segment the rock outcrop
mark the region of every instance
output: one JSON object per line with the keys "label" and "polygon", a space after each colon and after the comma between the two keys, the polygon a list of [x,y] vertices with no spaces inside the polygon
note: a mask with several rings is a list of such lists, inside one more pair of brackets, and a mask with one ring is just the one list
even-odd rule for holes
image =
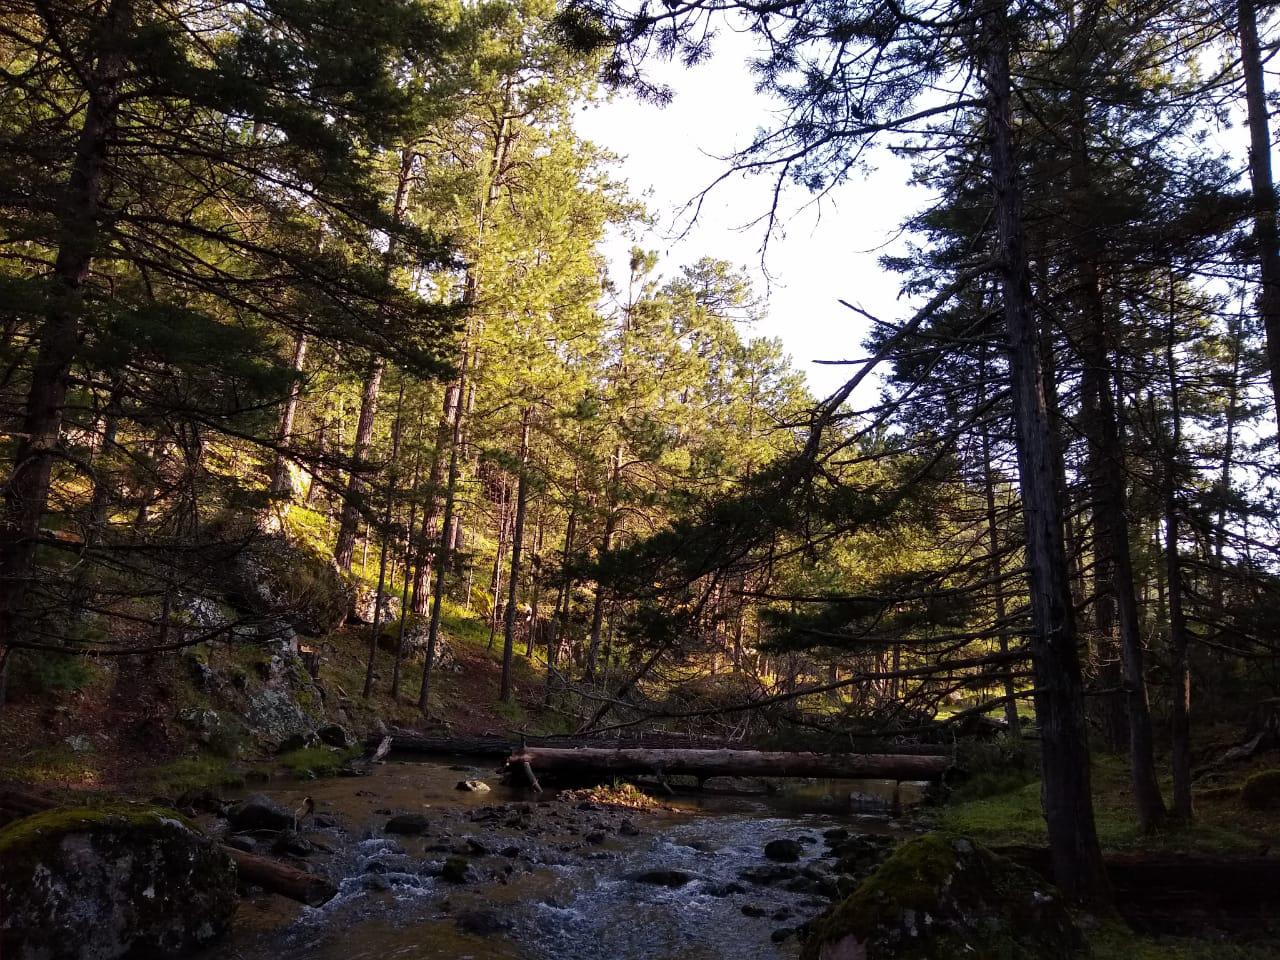
{"label": "rock outcrop", "polygon": [[1059,893],[1035,874],[966,839],[930,833],[903,844],[848,897],[811,925],[801,956],[802,960],[930,960],[947,957],[964,957],[979,960],[1070,960],[1083,943]]}
{"label": "rock outcrop", "polygon": [[189,955],[226,933],[236,906],[236,871],[227,854],[176,811],[148,805],[117,804],[100,808],[57,808],[19,820],[0,830],[0,935],[1,953],[12,960],[111,960],[122,956],[176,957]]}

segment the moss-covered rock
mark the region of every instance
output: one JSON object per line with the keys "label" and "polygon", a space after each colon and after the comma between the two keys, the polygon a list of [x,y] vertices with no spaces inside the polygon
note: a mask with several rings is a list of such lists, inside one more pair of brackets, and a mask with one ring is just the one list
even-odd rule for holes
{"label": "moss-covered rock", "polygon": [[235,606],[246,608],[256,613],[285,619],[302,633],[315,636],[330,632],[344,621],[353,603],[355,592],[352,582],[342,574],[332,560],[309,547],[280,535],[254,540],[237,554],[228,572],[228,596]]}
{"label": "moss-covered rock", "polygon": [[934,960],[962,956],[971,960],[1067,960],[1082,946],[1082,939],[1058,893],[1031,872],[966,839],[935,833],[906,842],[850,896],[812,924],[802,954],[802,960]]}
{"label": "moss-covered rock", "polygon": [[115,804],[99,808],[77,807],[57,808],[14,822],[0,832],[0,941],[4,957],[14,960],[101,960],[125,956],[184,956],[225,934],[236,906],[235,868],[226,854],[176,811],[149,805]]}
{"label": "moss-covered rock", "polygon": [[1270,769],[1252,775],[1245,782],[1240,792],[1241,800],[1246,807],[1257,810],[1280,808],[1280,769]]}

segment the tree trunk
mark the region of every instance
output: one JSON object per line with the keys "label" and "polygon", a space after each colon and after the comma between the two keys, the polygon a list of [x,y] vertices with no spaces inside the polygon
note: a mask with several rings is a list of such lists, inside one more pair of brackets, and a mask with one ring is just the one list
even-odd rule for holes
{"label": "tree trunk", "polygon": [[[371,444],[379,397],[380,384],[387,361],[380,354],[371,360],[365,380],[352,451],[348,482],[334,554],[335,561],[342,571],[350,570],[367,485],[365,479],[366,461]],[[409,183],[415,154],[411,148],[405,146],[402,150],[393,208],[394,223],[400,224],[404,217]],[[394,233],[389,240],[384,262],[384,275],[390,279],[397,244]]]}
{"label": "tree trunk", "polygon": [[301,384],[300,375],[304,367],[308,343],[306,335],[299,332],[296,337],[290,369],[297,375],[291,384],[282,410],[276,438],[278,448],[272,474],[271,487],[272,492],[278,495],[284,493],[288,485],[288,461],[283,451],[291,441],[294,422],[301,392]]}
{"label": "tree trunk", "polygon": [[[984,420],[981,430],[981,443],[988,540],[995,616],[998,626],[999,648],[1001,655],[1009,652],[1009,638],[998,520],[989,426]],[[1003,672],[1006,723],[1011,736],[1020,737],[1021,728],[1011,664]],[[988,385],[986,351],[984,345],[981,360],[982,395],[985,406]],[[900,646],[895,644],[893,651],[893,672],[899,670]],[[896,700],[898,679],[891,680],[891,697]]]}
{"label": "tree trunk", "polygon": [[385,597],[389,537],[394,503],[402,426],[404,391],[403,379],[400,386],[393,429],[390,462],[380,534],[379,564],[366,673],[363,690],[363,699],[367,700],[372,694],[379,635],[382,627],[382,613]]}
{"label": "tree trunk", "polygon": [[1244,75],[1250,140],[1249,163],[1254,209],[1254,230],[1262,286],[1258,306],[1265,332],[1275,413],[1280,422],[1280,233],[1277,226],[1277,197],[1272,177],[1269,120],[1264,68],[1259,40],[1255,0],[1238,0],[1237,6],[1241,60]]}
{"label": "tree trunk", "polygon": [[1144,654],[1130,547],[1123,448],[1114,399],[1108,329],[1099,274],[1093,216],[1092,178],[1085,129],[1085,108],[1078,98],[1073,108],[1071,191],[1077,207],[1073,214],[1076,224],[1075,254],[1080,310],[1084,327],[1082,334],[1083,386],[1086,416],[1084,431],[1088,444],[1086,472],[1090,481],[1094,527],[1095,592],[1100,636],[1111,639],[1113,623],[1118,625],[1128,727],[1131,777],[1140,831],[1149,833],[1159,825],[1166,813],[1156,776],[1152,728],[1144,668]]}
{"label": "tree trunk", "polygon": [[455,380],[445,388],[441,414],[437,427],[428,479],[426,501],[417,542],[414,579],[412,591],[412,605],[414,614],[421,616],[427,612],[430,594],[428,587],[431,571],[432,539],[439,516],[439,509],[441,502],[440,489],[443,483],[446,460],[445,451],[451,441],[455,407],[459,404],[461,396],[461,380]]}
{"label": "tree trunk", "polygon": [[413,540],[418,502],[418,486],[420,482],[421,454],[421,429],[419,429],[415,446],[414,464],[410,492],[410,506],[406,532],[404,558],[404,571],[401,596],[401,607],[395,647],[391,688],[391,696],[393,703],[398,702],[401,680],[405,635],[410,607],[410,582],[413,577],[413,564],[419,560],[414,549]]}
{"label": "tree trunk", "polygon": [[99,230],[98,221],[108,149],[118,115],[120,87],[125,71],[125,41],[133,12],[129,0],[112,0],[96,30],[97,60],[87,69],[85,112],[61,210],[58,210],[60,243],[50,279],[49,307],[38,333],[35,359],[10,475],[4,486],[3,518],[0,522],[0,677],[6,667],[10,648],[5,641],[21,635],[27,590],[32,579],[41,524],[47,506],[53,463],[58,458],[65,402],[71,367],[79,344],[82,289],[92,267]]}
{"label": "tree trunk", "polygon": [[1053,470],[1053,446],[1036,325],[1029,301],[1029,282],[1023,235],[1022,202],[1012,128],[1008,11],[1003,0],[988,0],[985,13],[987,114],[995,220],[999,250],[1021,489],[1026,529],[1026,546],[1033,625],[1031,643],[1036,688],[1035,699],[1042,751],[1043,799],[1056,881],[1070,899],[1104,901],[1108,890],[1093,815],[1082,678],[1078,658],[1076,629],[1062,529],[1062,514]]}
{"label": "tree trunk", "polygon": [[[445,493],[442,524],[437,548],[435,578],[426,652],[417,706],[423,714],[428,714],[430,685],[438,640],[442,605],[449,554],[449,535],[453,517],[460,470],[460,450],[463,425],[463,409],[460,403],[455,406],[450,442],[450,458]],[[463,360],[459,377],[459,397],[464,394],[468,360],[468,345],[464,343]]]}
{"label": "tree trunk", "polygon": [[500,495],[498,525],[498,540],[496,546],[490,585],[491,602],[489,616],[489,635],[486,650],[491,651],[495,642],[497,626],[501,613],[500,596],[502,588],[502,558],[507,546],[509,494],[509,482],[504,476]]}
{"label": "tree trunk", "polygon": [[520,471],[518,481],[509,577],[509,592],[505,614],[503,657],[500,691],[500,700],[507,703],[513,700],[512,670],[518,595],[521,568],[525,521],[527,510],[529,444],[530,422],[533,408],[527,406],[523,411],[519,452]]}
{"label": "tree trunk", "polygon": [[1175,278],[1170,270],[1170,312],[1166,351],[1170,409],[1170,430],[1163,471],[1164,486],[1165,542],[1169,623],[1171,758],[1173,786],[1173,812],[1179,819],[1190,820],[1193,815],[1190,721],[1191,681],[1188,658],[1188,631],[1183,603],[1184,589],[1179,549],[1179,459],[1181,455],[1181,421],[1180,398],[1175,350],[1176,322]]}

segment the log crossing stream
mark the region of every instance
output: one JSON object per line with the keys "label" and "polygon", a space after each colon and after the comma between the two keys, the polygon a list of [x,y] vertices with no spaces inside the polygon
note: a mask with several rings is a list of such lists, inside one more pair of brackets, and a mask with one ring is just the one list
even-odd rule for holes
{"label": "log crossing stream", "polygon": [[[674,796],[658,810],[607,808],[577,799],[540,798],[502,786],[490,763],[473,757],[455,761],[437,759],[379,764],[372,776],[296,783],[259,790],[290,810],[310,795],[317,811],[302,833],[317,849],[305,862],[337,882],[339,894],[327,904],[311,909],[268,894],[243,901],[234,938],[207,954],[207,960],[428,960],[471,957],[528,960],[769,960],[798,953],[793,928],[817,914],[838,894],[832,844],[863,834],[871,847],[886,848],[901,827],[885,816],[858,815],[850,803],[888,805],[896,784],[871,781],[800,781],[772,796]],[[421,816],[401,823],[422,834],[390,834],[387,823],[402,813]],[[781,840],[793,863],[767,858],[763,850],[770,840]],[[488,793],[455,790],[459,781],[478,778],[493,786]]]}

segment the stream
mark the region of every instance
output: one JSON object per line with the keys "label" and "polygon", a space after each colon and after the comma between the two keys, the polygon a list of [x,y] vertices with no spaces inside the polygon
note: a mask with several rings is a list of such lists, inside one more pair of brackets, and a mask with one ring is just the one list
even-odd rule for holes
{"label": "stream", "polygon": [[[894,783],[801,781],[777,793],[747,796],[706,794],[668,798],[659,811],[604,807],[575,799],[538,798],[500,785],[491,768],[473,762],[419,761],[379,764],[372,776],[264,785],[255,790],[291,810],[312,796],[316,811],[300,832],[316,849],[302,865],[340,881],[338,896],[320,908],[306,908],[277,897],[258,895],[243,899],[233,936],[204,960],[434,960],[438,958],[515,958],[519,960],[773,960],[798,954],[793,927],[816,916],[852,881],[835,873],[832,847],[846,831],[857,842],[884,849],[905,829],[885,815],[854,814],[850,805],[888,803]],[[384,830],[392,815],[425,814],[428,829],[420,836],[392,835]],[[781,864],[765,858],[764,845],[775,838],[798,841],[799,861]],[[465,779],[481,779],[493,787],[477,794],[455,789]],[[465,883],[440,876],[449,857],[455,872],[465,859]]]}

